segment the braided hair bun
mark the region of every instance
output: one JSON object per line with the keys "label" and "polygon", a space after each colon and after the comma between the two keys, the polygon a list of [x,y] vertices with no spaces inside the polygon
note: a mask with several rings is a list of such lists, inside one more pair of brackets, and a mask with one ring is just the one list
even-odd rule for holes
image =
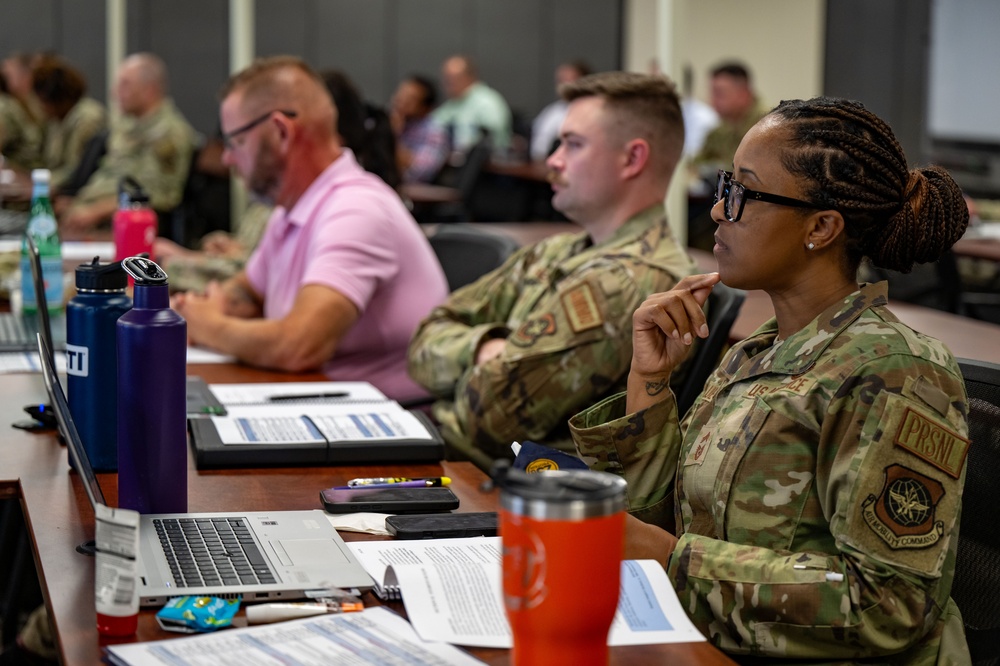
{"label": "braided hair bun", "polygon": [[937,165],[911,170],[900,209],[892,215],[882,229],[877,240],[865,253],[878,266],[908,273],[914,263],[934,262],[964,234],[969,221],[968,208],[961,191],[948,172]]}
{"label": "braided hair bun", "polygon": [[959,186],[943,168],[933,166],[910,170],[901,147],[888,124],[857,102],[844,99],[822,97],[809,100],[784,101],[770,113],[782,119],[792,136],[789,152],[782,160],[787,169],[803,181],[810,200],[840,212],[845,221],[847,259],[853,271],[866,255],[879,267],[905,272],[911,270],[914,263],[935,261],[961,237],[968,224],[968,209]]}

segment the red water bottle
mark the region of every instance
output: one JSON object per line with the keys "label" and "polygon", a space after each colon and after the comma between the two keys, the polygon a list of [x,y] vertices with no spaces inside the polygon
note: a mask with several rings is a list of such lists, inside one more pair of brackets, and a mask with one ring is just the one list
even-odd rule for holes
{"label": "red water bottle", "polygon": [[149,206],[149,198],[137,181],[130,176],[124,176],[120,182],[119,189],[119,207],[113,217],[113,234],[116,251],[116,261],[148,252],[151,259],[155,259],[152,255],[153,242],[157,234],[158,222],[156,212]]}

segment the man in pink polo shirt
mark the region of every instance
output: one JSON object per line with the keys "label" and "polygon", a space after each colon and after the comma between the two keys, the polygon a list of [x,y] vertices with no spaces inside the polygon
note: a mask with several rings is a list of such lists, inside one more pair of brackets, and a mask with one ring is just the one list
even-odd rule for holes
{"label": "man in pink polo shirt", "polygon": [[226,148],[222,158],[243,177],[251,191],[276,205],[263,237],[243,271],[223,284],[211,283],[204,294],[181,294],[173,305],[187,319],[189,340],[261,367],[300,371],[319,367],[333,380],[369,380],[392,398],[403,400],[427,395],[406,374],[406,347],[421,318],[448,296],[447,283],[431,247],[395,192],[360,166],[335,133],[336,109],[322,82],[304,62],[291,56],[262,59],[231,78],[222,92],[221,121]]}

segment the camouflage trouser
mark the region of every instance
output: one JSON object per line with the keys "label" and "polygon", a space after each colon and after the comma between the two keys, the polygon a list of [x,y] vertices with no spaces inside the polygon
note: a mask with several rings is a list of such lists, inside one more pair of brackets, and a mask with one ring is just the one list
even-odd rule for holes
{"label": "camouflage trouser", "polygon": [[17,638],[18,644],[27,651],[43,659],[58,660],[58,652],[54,635],[48,613],[44,605],[40,605],[32,612]]}

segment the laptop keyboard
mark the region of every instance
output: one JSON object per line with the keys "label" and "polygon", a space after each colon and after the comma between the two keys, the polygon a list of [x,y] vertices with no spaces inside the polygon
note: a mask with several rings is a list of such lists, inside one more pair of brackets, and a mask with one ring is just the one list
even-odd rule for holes
{"label": "laptop keyboard", "polygon": [[27,319],[8,313],[3,313],[0,317],[0,340],[9,343],[25,344],[34,340],[37,326],[33,326],[34,320]]}
{"label": "laptop keyboard", "polygon": [[154,519],[153,523],[177,587],[228,586],[265,584],[278,582],[263,555],[255,542],[245,519],[241,518],[183,518],[179,519]]}

